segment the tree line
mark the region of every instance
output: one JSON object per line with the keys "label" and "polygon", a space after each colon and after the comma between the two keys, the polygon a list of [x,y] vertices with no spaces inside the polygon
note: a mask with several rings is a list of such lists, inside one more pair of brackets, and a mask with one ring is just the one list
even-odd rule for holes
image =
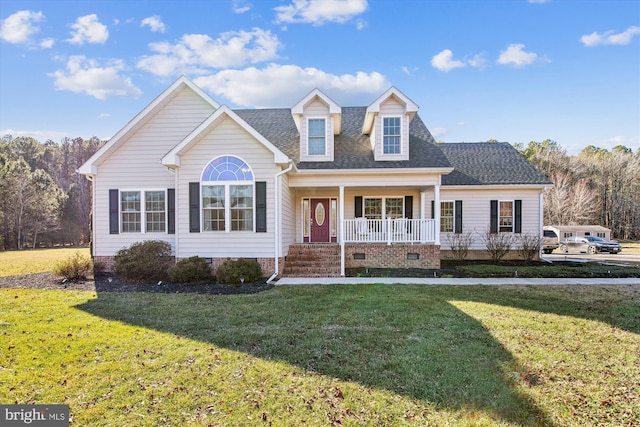
{"label": "tree line", "polygon": [[42,144],[32,137],[21,137],[13,138],[9,135],[2,137],[0,144],[0,250],[32,248],[42,246],[65,245],[76,245],[88,243],[90,239],[91,187],[89,180],[75,171],[104,143],[97,138],[85,139],[79,138],[71,139],[65,138],[59,143],[49,140]]}
{"label": "tree line", "polygon": [[631,149],[621,145],[616,146],[610,151],[590,145],[585,148],[576,156],[567,154],[566,150],[550,139],[540,142],[531,141],[527,145],[515,144],[516,148],[542,172],[546,174],[555,185],[544,194],[544,225],[601,225],[611,229],[614,237],[620,239],[640,239],[640,148],[634,153]]}
{"label": "tree line", "polygon": [[[31,248],[42,246],[87,244],[90,240],[91,183],[84,177],[75,171],[105,143],[95,137],[89,139],[65,138],[59,143],[49,140],[42,143],[31,137],[13,137],[6,135],[0,141],[0,250]],[[556,141],[547,140],[540,142],[532,141],[527,144],[514,144],[517,149],[555,184],[544,196],[544,223],[548,225],[602,225],[611,229],[614,237],[621,239],[640,239],[640,149],[635,152],[625,146],[618,146],[610,151],[592,146],[587,147],[577,156],[569,155]]]}

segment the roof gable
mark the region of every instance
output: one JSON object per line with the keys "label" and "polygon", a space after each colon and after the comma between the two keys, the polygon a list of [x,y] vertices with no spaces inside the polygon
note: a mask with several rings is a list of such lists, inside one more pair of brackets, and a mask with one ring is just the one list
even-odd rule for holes
{"label": "roof gable", "polygon": [[95,175],[99,163],[115,150],[134,132],[146,123],[163,107],[182,91],[188,88],[194,92],[215,110],[221,105],[208,95],[184,75],[179,78],[149,104],[131,120],[91,157],[82,165],[78,169],[79,173],[87,175]]}
{"label": "roof gable", "polygon": [[178,167],[180,164],[180,155],[185,152],[204,136],[218,125],[227,117],[234,121],[263,145],[274,154],[275,162],[283,164],[289,162],[289,158],[285,154],[228,107],[223,105],[188,135],[162,158],[161,162],[164,166],[171,167]]}
{"label": "roof gable", "polygon": [[291,112],[298,131],[300,131],[300,121],[305,112],[305,108],[315,101],[318,100],[327,106],[329,110],[329,114],[333,117],[334,129],[334,135],[340,134],[341,130],[340,125],[342,108],[323,92],[316,88],[314,89],[301,100],[291,108]]}
{"label": "roof gable", "polygon": [[416,114],[419,108],[418,105],[396,88],[393,86],[375,100],[367,107],[362,128],[362,134],[370,134],[374,121],[375,116],[380,113],[381,107],[385,102],[392,98],[398,101],[404,108],[404,113],[408,115],[410,120]]}

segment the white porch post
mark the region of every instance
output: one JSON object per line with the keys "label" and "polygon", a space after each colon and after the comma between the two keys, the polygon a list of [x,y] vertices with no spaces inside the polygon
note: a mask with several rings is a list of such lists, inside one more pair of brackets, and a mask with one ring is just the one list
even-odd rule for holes
{"label": "white porch post", "polygon": [[341,277],[345,277],[345,252],[344,229],[344,186],[340,184],[339,189],[339,238],[341,249]]}
{"label": "white porch post", "polygon": [[440,246],[440,210],[441,212],[440,205],[440,185],[434,185],[434,208],[435,230],[435,244]]}
{"label": "white porch post", "polygon": [[[427,219],[426,216],[426,193],[427,192],[424,191],[420,192],[420,219],[423,220]],[[420,234],[420,239],[421,239],[420,243],[424,244],[425,242],[425,233],[423,230]]]}

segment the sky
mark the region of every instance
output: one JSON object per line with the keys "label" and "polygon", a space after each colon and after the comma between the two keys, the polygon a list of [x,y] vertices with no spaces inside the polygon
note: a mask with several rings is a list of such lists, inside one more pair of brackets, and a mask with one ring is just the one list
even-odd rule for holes
{"label": "sky", "polygon": [[234,108],[291,107],[317,87],[342,106],[367,106],[393,85],[420,106],[419,114],[438,142],[475,142],[493,140],[524,144],[551,139],[573,155],[590,145],[610,150],[620,144],[637,151],[640,147],[640,0],[131,0],[0,0],[0,135],[30,136],[42,141],[76,137],[109,139],[181,75],[186,75],[221,104]]}

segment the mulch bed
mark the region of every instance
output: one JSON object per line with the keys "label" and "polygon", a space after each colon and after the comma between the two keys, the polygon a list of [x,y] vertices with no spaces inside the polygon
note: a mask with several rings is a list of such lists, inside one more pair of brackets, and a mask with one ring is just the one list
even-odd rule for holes
{"label": "mulch bed", "polygon": [[266,279],[255,283],[245,284],[238,286],[214,283],[180,284],[163,282],[157,283],[127,283],[110,276],[99,276],[94,279],[89,279],[81,281],[66,281],[50,273],[37,273],[27,275],[4,277],[0,277],[0,288],[19,288],[53,290],[68,290],[102,292],[137,292],[160,293],[191,293],[225,295],[232,294],[252,294],[272,289],[275,285],[266,283]]}

